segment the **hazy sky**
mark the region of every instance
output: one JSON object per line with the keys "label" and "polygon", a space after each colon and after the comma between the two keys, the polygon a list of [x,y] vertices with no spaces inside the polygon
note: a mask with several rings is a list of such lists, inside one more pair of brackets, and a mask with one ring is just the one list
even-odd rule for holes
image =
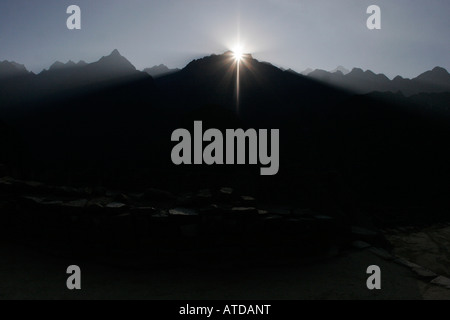
{"label": "hazy sky", "polygon": [[[301,71],[309,67],[329,70],[341,65],[349,68],[358,67],[384,73],[391,77],[398,74],[409,77],[415,76],[438,65],[450,69],[450,1],[443,0],[244,0],[42,0],[0,0],[0,60],[13,60],[26,65],[28,69],[38,72],[47,67],[55,61],[82,60],[92,63],[116,48],[139,69],[163,63],[171,67],[183,67],[192,59],[215,53],[222,53],[236,44],[238,31],[245,49],[260,60],[268,61],[278,66]],[[380,5],[382,12],[382,29],[370,31],[366,28],[367,7],[373,4]],[[82,11],[82,29],[69,31],[66,26],[68,15],[65,11],[69,5],[79,5]]]}

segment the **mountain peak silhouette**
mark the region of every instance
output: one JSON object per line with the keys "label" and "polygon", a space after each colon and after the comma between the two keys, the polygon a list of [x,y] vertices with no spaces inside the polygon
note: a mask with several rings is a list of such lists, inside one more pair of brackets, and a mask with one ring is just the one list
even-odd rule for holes
{"label": "mountain peak silhouette", "polygon": [[365,71],[364,73],[363,69],[359,68],[354,68],[347,74],[350,76],[360,76],[364,75]]}
{"label": "mountain peak silhouette", "polygon": [[[203,71],[213,72],[222,69],[226,64],[227,68],[236,62],[236,60],[233,51],[228,50],[222,54],[212,54],[208,56],[191,61],[183,70],[191,70],[195,69],[200,72]],[[241,65],[249,65],[255,63],[260,63],[258,60],[254,59],[252,55],[248,53],[242,55],[241,61]],[[207,70],[204,68],[207,67]]]}
{"label": "mountain peak silhouette", "polygon": [[0,62],[0,78],[8,78],[6,77],[25,75],[30,73],[26,68],[24,65],[17,63],[13,61],[6,61],[6,60]]}
{"label": "mountain peak silhouette", "polygon": [[66,64],[63,63],[59,61],[57,61],[51,65],[49,69],[50,70],[55,70],[62,69],[66,67]]}
{"label": "mountain peak silhouette", "polygon": [[177,72],[180,70],[178,68],[172,69],[168,68],[166,65],[162,64],[158,65],[156,65],[150,68],[145,68],[143,71],[149,74],[150,76],[155,77],[159,77],[170,74]]}
{"label": "mountain peak silhouette", "polygon": [[110,56],[120,57],[122,56],[118,50],[119,49],[115,49],[111,52]]}
{"label": "mountain peak silhouette", "polygon": [[71,60],[70,60],[66,63],[65,63],[58,61],[54,62],[49,68],[48,71],[46,70],[42,71],[45,73],[47,72],[50,71],[58,71],[62,70],[79,68],[88,65],[87,63],[81,60],[77,63]]}
{"label": "mountain peak silhouette", "polygon": [[440,67],[436,67],[429,71],[425,72],[418,76],[416,79],[421,81],[438,84],[446,84],[450,83],[450,75],[448,71],[444,68]]}
{"label": "mountain peak silhouette", "polygon": [[338,66],[338,67],[331,71],[329,72],[333,73],[340,72],[344,75],[348,74],[350,71],[341,65]]}
{"label": "mountain peak silhouette", "polygon": [[314,70],[312,68],[308,68],[300,72],[301,75],[305,75],[306,76],[313,72]]}
{"label": "mountain peak silhouette", "polygon": [[442,73],[449,74],[447,70],[444,68],[437,66],[431,70],[434,72],[437,72]]}
{"label": "mountain peak silhouette", "polygon": [[[276,124],[282,121],[287,114],[296,115],[299,107],[291,102],[300,100],[303,106],[312,107],[316,103],[320,103],[331,97],[341,97],[340,91],[289,71],[285,71],[269,63],[256,60],[249,54],[244,55],[243,59],[238,64],[231,50],[219,55],[215,54],[192,61],[180,72],[154,80],[158,88],[169,99],[167,103],[182,112],[206,106],[220,106],[239,114],[239,119],[247,121],[252,126],[258,126],[263,127]],[[281,104],[287,106],[283,110],[274,107]],[[237,96],[237,78],[239,79],[239,96]],[[237,109],[237,97],[239,106]]]}
{"label": "mountain peak silhouette", "polygon": [[136,69],[132,63],[119,53],[118,49],[114,49],[109,56],[103,56],[100,60],[89,65],[115,73],[131,73],[136,71]]}

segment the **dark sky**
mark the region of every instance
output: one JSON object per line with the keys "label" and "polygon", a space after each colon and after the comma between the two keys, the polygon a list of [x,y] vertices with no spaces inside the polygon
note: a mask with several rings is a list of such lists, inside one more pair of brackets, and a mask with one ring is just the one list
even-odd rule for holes
{"label": "dark sky", "polygon": [[[238,40],[238,30],[246,52],[252,53],[257,59],[271,62],[275,65],[300,71],[309,67],[330,70],[340,65],[350,68],[358,67],[384,73],[391,77],[398,74],[411,77],[438,65],[450,69],[450,43],[449,39],[450,21],[450,0],[314,0],[157,0],[48,0],[44,1],[28,0],[0,0],[0,60],[14,60],[25,65],[37,73],[55,61],[82,60],[92,63],[116,48],[139,69],[162,63],[172,67],[184,67],[191,59],[214,53],[221,53],[235,46]],[[374,3],[382,8],[382,30],[371,31],[366,28],[366,8]],[[70,31],[66,28],[67,8],[71,4],[80,5],[82,12],[82,30]]]}

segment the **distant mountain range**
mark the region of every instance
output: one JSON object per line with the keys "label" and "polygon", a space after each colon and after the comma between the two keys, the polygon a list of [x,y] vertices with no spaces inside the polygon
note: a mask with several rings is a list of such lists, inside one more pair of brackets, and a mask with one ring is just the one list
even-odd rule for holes
{"label": "distant mountain range", "polygon": [[[48,68],[37,75],[27,70],[24,65],[14,62],[4,61],[0,62],[0,81],[13,77],[29,77],[36,76],[47,79],[48,85],[52,86],[52,81],[57,82],[62,87],[70,82],[70,86],[80,86],[95,82],[105,81],[120,77],[147,74],[154,78],[158,78],[177,73],[180,69],[171,69],[162,64],[147,68],[140,72],[124,57],[120,54],[118,50],[114,50],[110,55],[102,57],[99,61],[92,63],[81,61],[77,63],[71,61],[64,63],[57,61]],[[450,74],[446,69],[439,67],[427,71],[412,79],[408,79],[398,76],[391,80],[383,74],[376,74],[370,70],[363,71],[359,68],[353,68],[351,71],[342,66],[330,71],[318,69],[314,70],[310,68],[298,73],[290,69],[286,72],[298,75],[305,76],[324,83],[359,94],[364,94],[374,92],[400,92],[407,96],[425,92],[429,93],[438,92],[450,92]]]}
{"label": "distant mountain range", "polygon": [[[340,72],[345,75],[349,73],[351,71],[342,66],[338,66],[338,67],[331,71],[329,72],[331,73],[335,73],[339,71]],[[306,76],[308,75],[315,71],[315,70],[311,68],[308,68],[299,73]],[[294,73],[298,73],[291,69],[288,70],[292,72]]]}
{"label": "distant mountain range", "polygon": [[84,74],[85,76],[94,77],[98,80],[104,80],[108,78],[124,76],[131,74],[137,71],[135,67],[124,57],[120,54],[118,50],[114,50],[110,55],[104,56],[96,62],[89,64],[83,61],[76,63],[70,61],[65,64],[60,62],[56,62],[47,70],[42,71],[39,76],[54,74],[60,76],[61,74],[60,70],[76,72],[78,76]]}
{"label": "distant mountain range", "polygon": [[446,92],[450,91],[450,75],[446,69],[440,67],[436,67],[432,70],[425,72],[413,79],[408,79],[398,76],[391,80],[383,74],[376,74],[370,70],[364,71],[359,68],[355,68],[350,71],[341,66],[331,71],[307,69],[300,74],[328,84],[360,94],[364,94],[377,91],[380,92],[402,92],[404,95],[409,96],[424,92]]}
{"label": "distant mountain range", "polygon": [[0,77],[6,78],[7,77],[13,77],[29,75],[39,76],[40,77],[52,75],[56,75],[60,76],[68,71],[72,71],[80,74],[84,74],[86,78],[94,76],[98,79],[102,77],[109,78],[126,75],[136,72],[136,68],[124,57],[120,54],[118,50],[114,50],[110,55],[103,57],[96,62],[92,63],[87,63],[84,61],[80,61],[77,63],[71,61],[64,63],[57,61],[50,66],[48,70],[45,69],[37,75],[27,70],[24,65],[19,64],[15,62],[5,61],[0,62]]}
{"label": "distant mountain range", "polygon": [[19,104],[27,102],[34,103],[45,97],[50,97],[56,100],[60,95],[75,94],[96,90],[102,87],[113,85],[115,83],[121,83],[126,79],[151,78],[146,73],[139,71],[124,57],[120,54],[118,50],[114,50],[110,55],[105,56],[93,63],[88,63],[81,61],[77,63],[70,61],[66,63],[56,62],[50,66],[48,70],[44,70],[38,74],[26,71],[25,67],[13,62],[9,62],[5,61],[0,64],[0,94],[2,99],[6,99],[13,104]]}

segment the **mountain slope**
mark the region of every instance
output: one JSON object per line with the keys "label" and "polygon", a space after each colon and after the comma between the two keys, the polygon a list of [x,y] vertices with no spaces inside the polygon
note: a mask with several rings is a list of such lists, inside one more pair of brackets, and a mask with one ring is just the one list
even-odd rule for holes
{"label": "mountain slope", "polygon": [[[239,100],[237,96],[237,66],[231,51],[221,55],[213,55],[193,61],[179,72],[155,80],[158,87],[168,98],[168,104],[181,111],[190,110],[207,105],[219,105],[227,109],[236,111],[241,118],[256,125],[275,125],[290,115],[296,115],[309,109],[309,112],[315,112],[312,107],[317,106],[327,109],[331,109],[347,95],[341,91],[308,78],[294,74],[289,71],[283,71],[267,63],[258,61],[250,55],[246,55],[240,63],[239,86]],[[298,108],[301,103],[303,108]]]}
{"label": "mountain slope", "polygon": [[6,61],[0,61],[0,80],[7,79],[7,78],[21,76],[28,75],[29,73],[25,66],[17,63],[4,60]]}

